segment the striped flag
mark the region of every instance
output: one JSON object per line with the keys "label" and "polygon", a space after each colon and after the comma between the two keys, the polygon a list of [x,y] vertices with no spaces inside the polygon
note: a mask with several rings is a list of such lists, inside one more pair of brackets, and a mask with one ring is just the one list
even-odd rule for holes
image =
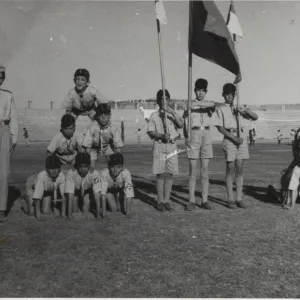
{"label": "striped flag", "polygon": [[163,4],[162,0],[157,0],[156,2],[155,0],[156,12],[156,19],[158,19],[161,25],[163,25],[167,24],[167,20],[166,15]]}
{"label": "striped flag", "polygon": [[227,21],[227,25],[228,29],[231,33],[231,34],[241,37],[239,38],[243,38],[243,35],[239,20],[238,19],[235,10],[233,0],[231,0],[231,2],[228,14]]}

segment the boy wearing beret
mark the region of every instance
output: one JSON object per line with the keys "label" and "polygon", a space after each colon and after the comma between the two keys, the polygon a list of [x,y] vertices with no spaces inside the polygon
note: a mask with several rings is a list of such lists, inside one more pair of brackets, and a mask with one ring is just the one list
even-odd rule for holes
{"label": "boy wearing beret", "polygon": [[[182,128],[183,122],[181,118],[169,105],[170,95],[167,89],[165,93],[167,103],[165,112],[163,108],[163,90],[159,90],[156,97],[159,108],[159,111],[153,112],[150,117],[147,132],[149,136],[153,141],[153,172],[156,176],[156,183],[158,200],[157,209],[162,212],[166,210],[169,211],[173,211],[170,202],[170,197],[173,181],[173,175],[178,174],[178,161],[176,141],[180,136],[178,132],[178,128]],[[164,114],[167,114],[167,123],[166,125]],[[168,127],[168,131],[166,134],[165,127],[167,125]]]}
{"label": "boy wearing beret", "polygon": [[110,101],[106,97],[99,93],[95,87],[89,85],[90,83],[90,74],[88,70],[84,69],[77,69],[74,75],[74,79],[75,87],[71,89],[66,98],[63,102],[62,106],[66,111],[67,114],[72,114],[76,119],[80,115],[87,115],[91,119],[93,119],[95,112],[95,108],[101,103],[107,103]]}
{"label": "boy wearing beret", "polygon": [[[225,155],[226,165],[226,183],[228,202],[228,208],[232,209],[237,207],[246,208],[246,206],[243,200],[243,165],[245,159],[249,159],[249,155],[247,141],[247,132],[245,129],[245,119],[254,121],[258,119],[257,115],[248,108],[241,107],[235,108],[233,104],[236,92],[236,86],[230,83],[228,83],[223,86],[223,96],[225,100],[225,104],[217,108],[218,126],[217,125],[219,131],[224,137],[222,144],[223,151]],[[233,190],[233,180],[234,172],[236,175],[236,201],[234,201]],[[241,129],[241,137],[238,136],[238,112],[242,115],[240,127]]]}
{"label": "boy wearing beret", "polygon": [[[208,202],[209,184],[209,176],[208,172],[209,168],[209,161],[213,158],[212,137],[211,130],[214,125],[215,127],[215,118],[214,114],[215,106],[219,104],[205,99],[207,91],[208,83],[206,79],[201,78],[197,80],[196,79],[194,91],[196,96],[196,99],[192,101],[191,106],[184,111],[183,117],[185,121],[184,126],[184,134],[186,139],[187,149],[187,154],[189,161],[189,167],[190,171],[189,176],[189,202],[185,209],[188,211],[192,211],[196,209],[195,204],[195,191],[197,171],[197,162],[200,157],[201,167],[200,165],[202,186],[202,203],[201,207],[208,210],[212,209]],[[191,136],[188,138],[188,109],[191,109]]]}
{"label": "boy wearing beret", "polygon": [[82,151],[83,135],[79,132],[75,131],[76,128],[75,123],[75,118],[71,115],[65,114],[61,119],[61,129],[59,133],[55,135],[47,148],[48,155],[52,155],[54,154],[58,156],[63,164],[72,165],[74,162],[75,157],[78,153]]}

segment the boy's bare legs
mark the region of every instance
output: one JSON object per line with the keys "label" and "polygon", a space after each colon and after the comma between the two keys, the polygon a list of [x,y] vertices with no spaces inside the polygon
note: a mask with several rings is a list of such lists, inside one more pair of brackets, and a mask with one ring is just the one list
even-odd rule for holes
{"label": "boy's bare legs", "polygon": [[107,203],[111,211],[112,212],[116,212],[117,210],[117,202],[114,194],[110,193],[108,193],[107,196]]}
{"label": "boy's bare legs", "polygon": [[209,185],[209,168],[208,170],[210,159],[201,159],[201,169],[200,167],[201,173],[202,191],[202,207],[206,209],[211,209],[210,205],[208,203]]}
{"label": "boy's bare legs", "polygon": [[87,219],[89,218],[90,204],[90,195],[91,194],[87,193],[83,196],[83,203],[82,210],[85,217]]}
{"label": "boy's bare legs", "polygon": [[117,192],[115,195],[116,204],[117,208],[117,211],[120,212],[121,211],[120,196],[120,192]]}
{"label": "boy's bare legs", "polygon": [[164,211],[165,207],[164,206],[164,174],[157,174],[156,177],[156,181],[157,197],[158,197],[157,202],[157,209],[160,211]]}
{"label": "boy's bare legs", "polygon": [[231,208],[235,208],[234,202],[233,189],[233,179],[235,166],[235,162],[234,161],[232,162],[226,162],[226,174],[225,178],[226,184],[227,193],[228,207]]}
{"label": "boy's bare legs", "polygon": [[172,189],[173,179],[173,174],[167,173],[165,173],[164,186],[164,197],[165,209],[169,211],[171,211],[173,210],[170,203],[170,197]]}
{"label": "boy's bare legs", "polygon": [[236,159],[235,164],[236,182],[236,197],[237,205],[241,208],[246,208],[246,207],[243,200],[243,166],[244,160],[240,159]]}
{"label": "boy's bare legs", "polygon": [[189,202],[186,208],[188,210],[194,210],[195,208],[195,189],[196,185],[197,167],[197,159],[189,159]]}
{"label": "boy's bare legs", "polygon": [[79,213],[79,198],[78,196],[74,196],[73,199],[72,208],[72,212],[77,213]]}

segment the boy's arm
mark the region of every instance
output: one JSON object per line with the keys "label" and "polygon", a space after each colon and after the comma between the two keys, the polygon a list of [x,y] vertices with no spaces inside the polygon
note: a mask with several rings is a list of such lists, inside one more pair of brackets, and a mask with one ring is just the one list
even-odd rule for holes
{"label": "boy's arm", "polygon": [[105,176],[105,174],[101,173],[100,177],[101,189],[101,200],[102,214],[102,218],[105,219],[106,217],[106,209],[107,193],[108,187],[109,185],[107,180]]}
{"label": "boy's arm", "polygon": [[183,126],[183,122],[182,118],[172,109],[173,108],[167,107],[166,111],[171,114],[174,118],[176,127],[178,128],[182,128]]}
{"label": "boy's arm", "polygon": [[243,117],[256,121],[258,118],[257,114],[253,112],[248,108],[246,108],[240,107],[238,110]]}
{"label": "boy's arm", "polygon": [[131,216],[131,210],[132,202],[132,198],[130,197],[131,198],[126,198],[126,209],[125,213],[126,211],[126,216],[130,218]]}
{"label": "boy's arm", "polygon": [[235,136],[229,132],[223,127],[221,126],[217,126],[219,132],[225,136],[223,137],[225,137],[234,143],[238,145],[242,144],[243,143],[243,139]]}
{"label": "boy's arm", "polygon": [[65,192],[68,202],[68,217],[69,219],[73,218],[72,212],[73,208],[74,197],[75,189],[75,183],[72,175],[73,173],[73,171],[71,170],[67,173],[65,183],[65,189],[64,194]]}
{"label": "boy's arm", "polygon": [[56,136],[54,136],[51,141],[47,148],[47,153],[49,152],[50,154],[54,154],[58,147],[58,137]]}
{"label": "boy's arm", "polygon": [[66,197],[64,193],[65,193],[65,179],[66,181],[65,175],[61,172],[59,176],[59,181],[60,179],[59,186],[60,193],[62,197],[61,218],[66,216],[66,201],[67,203]]}
{"label": "boy's arm", "polygon": [[95,98],[97,105],[97,106],[102,103],[109,103],[112,101],[109,99],[101,93],[96,89],[95,90]]}
{"label": "boy's arm", "polygon": [[83,137],[82,144],[82,148],[87,150],[85,151],[89,153],[90,153],[90,149],[91,149],[93,143],[94,135],[91,128],[88,128],[84,136]]}
{"label": "boy's arm", "polygon": [[94,193],[94,197],[96,206],[96,218],[99,219],[101,214],[100,205],[101,194],[99,191],[98,193]]}
{"label": "boy's arm", "polygon": [[101,198],[102,214],[102,218],[105,219],[106,219],[107,215],[106,206],[107,198],[107,194],[103,194],[102,192]]}
{"label": "boy's arm", "polygon": [[127,216],[129,216],[131,211],[132,198],[134,198],[134,190],[131,177],[131,173],[126,169],[125,171],[124,169],[124,192],[126,199],[126,204],[125,211]]}
{"label": "boy's arm", "polygon": [[41,222],[39,221],[43,221],[43,217],[41,215],[41,204],[42,200],[40,199],[34,199],[33,197],[34,204],[35,216],[37,220],[37,221]]}
{"label": "boy's arm", "polygon": [[71,114],[73,106],[72,94],[71,91],[73,90],[71,90],[63,101],[61,105],[63,109],[64,108],[65,109],[67,114]]}
{"label": "boy's arm", "polygon": [[10,120],[9,124],[12,137],[13,148],[12,151],[12,153],[17,143],[18,131],[18,119],[13,96],[11,96],[11,105]]}
{"label": "boy's arm", "polygon": [[121,152],[121,150],[124,145],[122,141],[121,134],[120,130],[119,129],[115,127],[113,131],[113,141],[115,152]]}

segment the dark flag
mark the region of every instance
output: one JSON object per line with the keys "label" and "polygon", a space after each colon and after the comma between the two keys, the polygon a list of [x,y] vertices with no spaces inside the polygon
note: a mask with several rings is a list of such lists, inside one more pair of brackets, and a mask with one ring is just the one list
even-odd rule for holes
{"label": "dark flag", "polygon": [[189,39],[189,51],[196,55],[212,62],[226,69],[236,75],[235,83],[241,82],[241,76],[238,58],[234,48],[234,44],[225,21],[214,2],[212,1],[190,1],[190,16]]}

